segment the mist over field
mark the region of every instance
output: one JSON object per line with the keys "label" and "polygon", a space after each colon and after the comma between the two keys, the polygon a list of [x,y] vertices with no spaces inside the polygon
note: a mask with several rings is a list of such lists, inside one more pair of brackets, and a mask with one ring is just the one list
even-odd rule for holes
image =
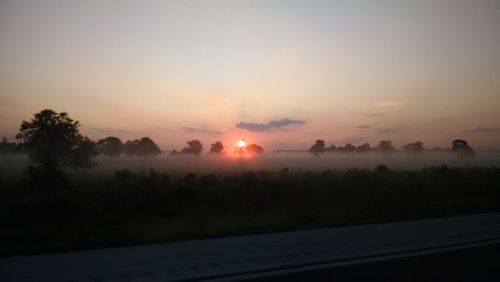
{"label": "mist over field", "polygon": [[[127,169],[137,173],[146,172],[152,169],[159,172],[168,174],[174,177],[181,177],[189,173],[200,174],[224,174],[265,171],[273,173],[287,169],[291,172],[299,172],[332,170],[343,171],[351,168],[372,169],[378,165],[383,164],[393,170],[419,170],[428,167],[446,165],[450,167],[500,167],[500,152],[494,151],[477,152],[475,158],[465,159],[458,158],[456,154],[451,152],[428,152],[421,154],[406,154],[402,152],[397,152],[387,155],[379,152],[361,153],[326,153],[319,156],[315,156],[306,152],[271,152],[249,158],[220,155],[204,154],[199,156],[189,155],[172,156],[165,153],[157,157],[147,158],[122,156],[118,158],[112,158],[100,156],[95,159],[97,167],[90,169],[67,169],[68,173],[73,177],[84,179],[99,177],[112,177],[116,170]],[[28,159],[25,155],[0,156],[0,178],[23,178],[23,172],[29,163]]]}
{"label": "mist over field", "polygon": [[486,152],[478,153],[474,159],[460,159],[453,153],[428,153],[420,155],[407,155],[403,153],[395,153],[391,155],[385,155],[380,153],[350,154],[335,153],[316,156],[309,153],[276,153],[272,152],[250,158],[236,158],[212,155],[192,156],[172,156],[164,155],[156,159],[127,158],[117,159],[97,158],[98,162],[103,169],[110,168],[152,168],[166,172],[191,173],[224,173],[265,170],[270,171],[279,171],[285,168],[298,171],[317,171],[329,169],[345,170],[354,167],[372,169],[381,163],[392,169],[405,169],[414,170],[432,166],[438,166],[443,164],[456,167],[479,166],[500,166],[500,152]]}

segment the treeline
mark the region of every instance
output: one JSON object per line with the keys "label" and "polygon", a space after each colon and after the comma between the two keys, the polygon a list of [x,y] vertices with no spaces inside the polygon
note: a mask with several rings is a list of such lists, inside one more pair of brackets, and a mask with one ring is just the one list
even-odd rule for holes
{"label": "treeline", "polygon": [[[45,147],[44,151],[50,151],[50,147],[55,147],[60,143],[67,145],[62,140],[68,137],[73,140],[73,149],[84,147],[85,149],[75,153],[90,158],[99,155],[110,157],[118,157],[123,154],[127,156],[152,157],[159,156],[162,152],[158,145],[149,137],[144,137],[134,140],[122,141],[119,137],[109,136],[95,142],[79,134],[79,122],[71,120],[66,113],[57,113],[51,110],[44,110],[34,115],[36,117],[29,122],[25,121],[21,124],[20,132],[16,137],[19,143],[9,142],[4,136],[0,143],[0,155],[11,154],[22,152],[33,152],[33,143],[27,142],[26,133],[39,132],[32,139]],[[372,152],[381,152],[387,155],[396,151],[391,140],[381,140],[377,146],[371,147],[368,142],[358,146],[348,143],[343,146],[326,145],[324,140],[319,139],[312,145],[308,151],[315,155],[334,152],[347,153],[357,152],[361,153]],[[454,151],[461,157],[471,157],[475,155],[474,151],[465,140],[458,139],[453,141],[450,149],[433,148],[432,151]],[[195,139],[186,142],[187,146],[179,150],[172,150],[169,155],[201,155],[204,147],[200,140]],[[262,146],[255,144],[250,144],[245,146],[234,148],[232,153],[244,153],[261,154],[265,151]],[[409,154],[419,154],[425,151],[423,142],[418,141],[401,146],[402,151]],[[224,147],[222,141],[217,141],[209,147],[209,153],[216,154],[225,154]]]}
{"label": "treeline", "polygon": [[[342,153],[352,153],[356,152],[360,153],[373,152],[381,152],[386,154],[390,154],[396,152],[391,140],[383,140],[375,147],[371,147],[369,143],[365,143],[361,145],[357,146],[348,143],[344,146],[339,146],[337,147],[333,144],[327,147],[324,140],[316,140],[314,144],[310,147],[309,152],[315,155],[319,155],[325,153],[339,152]],[[452,149],[444,149],[436,147],[431,150],[435,151],[452,151],[457,153],[459,157],[473,157],[475,154],[474,150],[468,144],[465,140],[459,139],[452,141]],[[401,147],[402,151],[409,154],[419,154],[425,151],[423,142],[417,141],[416,142],[407,144]]]}
{"label": "treeline", "polygon": [[[80,122],[70,119],[67,113],[58,113],[51,110],[43,110],[35,115],[30,121],[23,121],[20,127],[20,132],[15,136],[19,143],[9,142],[5,136],[0,141],[0,155],[27,153],[33,161],[57,164],[62,163],[73,166],[93,166],[92,157],[100,155],[111,157],[118,157],[123,154],[127,156],[152,157],[159,156],[162,152],[158,145],[149,137],[142,138],[123,142],[119,137],[109,136],[95,142],[79,133]],[[200,155],[203,150],[203,144],[198,140],[187,141],[187,146],[179,151],[173,150],[170,155]],[[251,144],[244,148],[240,148],[235,151],[242,153],[251,153],[260,154],[264,152],[262,146]],[[224,147],[221,141],[217,141],[211,145],[209,152],[215,154],[223,154]],[[69,159],[80,159],[79,164]]]}
{"label": "treeline", "polygon": [[[95,142],[79,133],[80,123],[70,118],[67,113],[60,113],[47,109],[33,115],[32,120],[22,122],[16,138],[19,144],[9,143],[5,137],[2,141],[2,152],[22,152],[27,154],[32,164],[25,170],[29,177],[32,186],[44,188],[66,186],[69,180],[61,167],[95,167],[94,157],[101,155],[112,157],[117,157],[123,154],[130,156],[152,157],[160,155],[161,151],[157,144],[149,137],[143,137],[139,139],[123,142],[119,138],[110,136]],[[200,155],[203,149],[203,144],[198,140],[187,141],[187,146],[178,152],[174,150],[171,154],[189,154]],[[263,148],[255,144],[251,144],[234,150],[238,153],[248,153],[259,154],[263,153]],[[210,153],[222,154],[224,147],[220,140],[211,145]]]}
{"label": "treeline", "polygon": [[[28,154],[30,161],[35,165],[30,165],[26,171],[34,185],[46,187],[65,182],[65,176],[59,167],[91,167],[95,165],[94,157],[100,154],[111,157],[117,157],[123,154],[130,156],[152,157],[160,155],[161,151],[157,144],[149,137],[143,137],[139,139],[122,142],[119,138],[111,136],[94,142],[79,132],[80,123],[70,118],[67,113],[58,113],[47,109],[35,114],[33,119],[21,123],[20,130],[16,137],[18,144],[12,143],[3,137],[1,144],[0,152],[4,153],[23,152]],[[385,153],[393,153],[395,149],[390,140],[381,140],[377,147],[372,149],[368,143],[358,146],[347,144],[338,148],[333,145],[326,147],[324,140],[317,140],[308,151],[315,155],[319,155],[328,152],[365,152],[376,150]],[[187,141],[187,146],[179,151],[173,150],[170,155],[188,154],[199,155],[203,152],[203,144],[198,140]],[[460,157],[474,157],[474,151],[465,140],[453,140],[452,145],[452,150],[458,153]],[[264,150],[261,146],[254,144],[246,145],[242,139],[241,146],[234,149],[234,153],[262,154]],[[409,153],[419,153],[423,151],[423,143],[418,141],[404,146],[401,148]],[[220,140],[210,145],[210,153],[217,154],[224,154],[224,146]]]}

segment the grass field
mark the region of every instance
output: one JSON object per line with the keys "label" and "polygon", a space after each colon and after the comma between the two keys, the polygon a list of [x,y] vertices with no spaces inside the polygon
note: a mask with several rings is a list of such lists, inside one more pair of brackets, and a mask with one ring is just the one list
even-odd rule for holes
{"label": "grass field", "polygon": [[[204,173],[197,174],[160,172],[144,168],[134,170],[107,168],[103,166],[80,174],[70,171],[71,182],[66,188],[41,190],[29,186],[22,173],[1,178],[0,201],[0,255],[9,255],[74,250],[234,235],[311,228],[350,225],[487,212],[500,210],[500,169],[475,167],[455,168],[444,166],[407,170],[391,170],[384,166],[368,169],[319,170],[307,171],[290,169],[286,170]],[[23,167],[14,162],[9,167],[11,171]],[[88,177],[87,173],[93,173],[94,177]]]}

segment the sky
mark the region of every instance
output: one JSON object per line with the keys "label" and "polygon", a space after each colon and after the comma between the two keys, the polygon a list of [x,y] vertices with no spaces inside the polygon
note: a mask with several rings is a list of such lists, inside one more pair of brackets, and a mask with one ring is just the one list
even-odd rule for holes
{"label": "sky", "polygon": [[381,140],[390,138],[397,147],[419,140],[427,147],[449,147],[453,139],[464,138],[476,149],[500,149],[500,0],[345,1],[210,0],[202,1],[50,1],[0,0],[0,135],[13,139],[21,122],[43,109],[65,112],[82,124],[81,132],[95,140],[108,136],[116,136],[125,140],[149,136],[165,150],[183,148],[187,140],[198,139],[206,145],[220,140],[229,147],[241,138],[269,149],[286,148],[293,149],[308,148],[317,138],[334,145],[370,143],[373,147]]}

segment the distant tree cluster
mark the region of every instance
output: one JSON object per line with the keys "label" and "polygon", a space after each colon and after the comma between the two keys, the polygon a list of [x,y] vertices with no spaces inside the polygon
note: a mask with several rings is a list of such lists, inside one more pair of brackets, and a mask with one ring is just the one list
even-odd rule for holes
{"label": "distant tree cluster", "polygon": [[157,144],[149,137],[143,137],[139,139],[133,140],[129,140],[124,143],[117,137],[110,136],[103,139],[100,139],[97,143],[97,150],[101,155],[113,158],[121,156],[121,154],[125,154],[127,156],[150,157],[154,157],[160,155],[161,151]]}
{"label": "distant tree cluster", "polygon": [[[203,144],[198,140],[192,140],[187,142],[188,146],[180,150],[181,151],[174,150],[169,154],[173,155],[197,155],[197,156],[201,154],[203,150]],[[262,154],[264,151],[263,147],[256,144],[250,144],[241,148],[237,148],[233,151],[236,153]],[[224,153],[224,147],[221,141],[217,141],[210,145],[209,153],[218,155]]]}
{"label": "distant tree cluster", "polygon": [[474,157],[475,155],[475,153],[472,148],[468,144],[465,140],[457,139],[452,142],[452,151],[456,152],[459,157],[462,158],[467,158]]}
{"label": "distant tree cluster", "polygon": [[99,153],[105,156],[112,157],[118,157],[123,153],[124,149],[124,145],[122,141],[119,138],[110,136],[103,139],[98,140],[97,144],[97,148]]}
{"label": "distant tree cluster", "polygon": [[161,150],[153,140],[148,137],[144,137],[134,140],[130,140],[124,143],[123,147],[124,149],[124,153],[128,156],[152,157],[161,155]]}
{"label": "distant tree cluster", "polygon": [[315,155],[317,155],[321,154],[325,152],[325,144],[324,140],[316,140],[314,144],[313,144],[309,150],[309,152]]}
{"label": "distant tree cluster", "polygon": [[[23,121],[16,138],[19,142],[18,149],[28,154],[30,161],[35,164],[28,167],[27,172],[34,187],[53,187],[64,186],[68,180],[61,168],[66,167],[91,167],[95,165],[94,157],[100,154],[110,157],[118,157],[123,153],[129,156],[137,156],[146,157],[157,156],[161,154],[160,148],[148,137],[144,137],[123,143],[119,138],[111,136],[100,140],[96,143],[85,136],[81,135],[79,131],[80,123],[70,118],[66,112],[59,113],[46,109],[34,115],[34,118],[29,121]],[[5,137],[0,144],[0,153],[13,152],[16,148],[16,144],[8,142]]]}
{"label": "distant tree cluster", "polygon": [[215,143],[211,144],[210,153],[219,154],[221,154],[224,148],[224,147],[221,141],[216,141]]}
{"label": "distant tree cluster", "polygon": [[256,154],[263,154],[264,152],[264,148],[256,144],[250,144],[246,146],[245,145],[244,149],[247,153]]}
{"label": "distant tree cluster", "polygon": [[[358,146],[348,143],[346,145],[337,147],[333,144],[328,147],[326,147],[324,140],[319,139],[310,147],[309,152],[315,155],[319,155],[325,153],[339,152],[340,153],[350,153],[381,152],[385,154],[390,154],[395,152],[396,150],[393,145],[391,140],[381,140],[377,146],[372,148],[368,142]],[[472,148],[467,143],[465,140],[456,139],[452,143],[452,147],[451,151],[457,152],[458,157],[465,158],[473,157],[475,154]],[[415,141],[417,142],[407,144],[401,147],[402,151],[408,154],[420,154],[425,152],[424,143],[420,141]],[[434,151],[447,151],[444,149],[436,147],[431,150]]]}
{"label": "distant tree cluster", "polygon": [[388,140],[383,140],[379,142],[378,149],[383,153],[390,153],[394,152],[394,148],[392,144],[392,141]]}
{"label": "distant tree cluster", "polygon": [[419,141],[418,141],[414,143],[410,143],[406,145],[402,146],[402,148],[406,153],[413,154],[423,153],[424,151],[423,143]]}
{"label": "distant tree cluster", "polygon": [[[182,154],[187,155],[191,154],[196,155],[200,155],[203,150],[203,144],[198,140],[191,140],[185,143],[189,146],[183,148],[180,152],[176,150],[171,151],[171,155],[178,155]],[[222,146],[222,142],[220,145]],[[212,148],[214,148],[213,145]]]}

